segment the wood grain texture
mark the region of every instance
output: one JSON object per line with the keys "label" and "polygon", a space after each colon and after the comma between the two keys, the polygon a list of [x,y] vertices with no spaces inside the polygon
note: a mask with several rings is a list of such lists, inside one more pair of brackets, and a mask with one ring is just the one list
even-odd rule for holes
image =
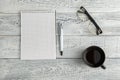
{"label": "wood grain texture", "polygon": [[[62,23],[64,31],[64,35],[93,35],[89,30],[90,27],[94,27],[93,28],[96,26],[92,25],[91,24],[91,23],[89,19],[83,14],[80,14],[79,17],[75,15],[77,14],[75,13],[58,13],[56,17],[57,17],[57,24],[58,22]],[[120,22],[120,18],[119,20],[120,13],[118,12],[119,13],[115,12],[111,12],[105,13],[106,12],[103,12],[99,13],[90,13],[92,16],[96,21],[103,31],[103,34],[101,35],[120,35],[119,30],[120,32],[120,26],[119,28]],[[57,28],[59,31],[58,25]],[[93,32],[95,32],[94,30]]]}
{"label": "wood grain texture", "polygon": [[[87,47],[95,45],[100,47],[105,51],[107,59],[108,58],[119,58],[120,56],[119,52],[120,48],[120,37],[118,36],[91,36],[93,37],[89,36],[64,36],[64,56],[61,57],[63,58],[81,58],[81,56],[83,52]],[[60,57],[62,56],[58,56]]]}
{"label": "wood grain texture", "polygon": [[20,15],[14,14],[0,14],[0,35],[18,35],[19,34],[20,36]]}
{"label": "wood grain texture", "polygon": [[120,9],[119,0],[113,0],[115,1],[109,0],[101,0],[103,1],[95,0],[72,0],[71,4],[72,6],[72,8],[79,8],[81,6],[86,6],[84,7],[88,8],[89,11],[96,12],[110,12],[119,11]]}
{"label": "wood grain texture", "polygon": [[[0,59],[0,80],[120,80],[120,58],[120,50],[120,41],[120,37],[116,35],[120,35],[120,26],[119,28],[120,22],[120,0],[67,0],[0,0],[0,13],[1,11],[0,18],[0,58],[20,58],[20,14],[17,14],[22,10],[35,10],[52,9],[56,9],[57,11],[57,23],[59,22],[63,24],[64,30],[64,55],[60,56],[59,50],[58,37],[59,33],[58,32],[58,25],[56,30],[57,38],[57,58],[81,58],[82,53],[85,48],[91,45],[97,45],[101,47],[105,50],[107,59],[106,60],[104,65],[108,68],[104,70],[100,68],[95,68],[95,69],[88,66],[80,59],[66,59],[48,60],[26,61],[22,61],[18,59]],[[102,35],[104,36],[91,36],[94,35],[90,33],[88,29],[89,21],[84,15],[80,16],[80,20],[76,15],[76,12],[79,8],[81,6],[85,6],[90,13],[95,19],[102,29],[104,33]],[[18,13],[16,14],[3,14],[5,13]],[[115,35],[113,36],[110,35]]]}
{"label": "wood grain texture", "polygon": [[66,12],[71,11],[69,12],[73,11],[77,11],[75,10],[79,9],[80,6],[84,6],[88,8],[89,11],[96,12],[107,12],[116,11],[120,11],[120,7],[119,2],[120,4],[120,0],[101,0],[103,1],[95,0],[0,0],[0,12],[7,13],[17,13],[21,11],[19,10],[34,10],[49,9],[56,9],[58,11]]}
{"label": "wood grain texture", "polygon": [[[93,37],[89,36],[64,36],[64,55],[62,56],[60,56],[59,49],[59,40],[57,35],[57,58],[81,58],[81,55],[84,50],[88,47],[92,45],[100,46],[105,51],[107,59],[108,58],[120,58],[120,37],[118,36],[91,36]],[[0,36],[0,58],[20,58],[20,36]]]}
{"label": "wood grain texture", "polygon": [[19,58],[20,56],[20,37],[15,36],[17,37],[13,36],[1,36],[0,39],[0,58]]}
{"label": "wood grain texture", "polygon": [[[90,22],[85,15],[80,15],[80,19],[78,19],[77,15],[76,17],[76,13],[57,13],[56,18],[57,19],[56,22],[56,28],[57,26],[56,33],[58,36],[59,32],[59,25],[58,27],[57,23],[62,23],[64,30],[64,35],[89,35],[91,36],[95,34],[92,34],[89,30],[89,21]],[[116,13],[117,12],[110,12],[106,13],[102,12],[104,13],[100,12],[102,13],[91,13],[91,14],[95,19],[102,29],[103,30],[103,34],[101,35],[120,35],[120,19],[119,15],[120,17],[120,12]],[[20,35],[20,15],[18,14],[0,14],[0,35]],[[95,28],[93,27],[95,26],[91,25],[90,26],[91,27]],[[95,32],[94,30],[93,32]]]}
{"label": "wood grain texture", "polygon": [[51,9],[56,9],[63,8],[61,9],[70,7],[70,4],[71,0],[1,0],[0,3],[0,12],[7,13],[19,13],[21,9],[22,10],[36,10]]}
{"label": "wood grain texture", "polygon": [[0,80],[120,80],[120,75],[119,77],[120,71],[120,59],[106,59],[105,63],[103,64],[107,67],[106,70],[101,69],[100,67],[98,68],[92,68],[86,65],[83,61],[84,60],[78,59],[64,59],[50,60],[46,60],[28,61],[22,61],[18,59],[0,59]]}

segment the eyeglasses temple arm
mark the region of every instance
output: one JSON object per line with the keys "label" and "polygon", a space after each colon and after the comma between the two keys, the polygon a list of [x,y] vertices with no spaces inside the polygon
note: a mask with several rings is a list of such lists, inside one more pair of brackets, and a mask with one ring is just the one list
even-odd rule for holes
{"label": "eyeglasses temple arm", "polygon": [[96,31],[97,36],[98,35],[102,33],[102,30],[101,29],[96,22],[87,11],[82,5],[80,8],[80,10],[81,8],[86,15],[87,15],[90,20],[95,26],[97,30]]}

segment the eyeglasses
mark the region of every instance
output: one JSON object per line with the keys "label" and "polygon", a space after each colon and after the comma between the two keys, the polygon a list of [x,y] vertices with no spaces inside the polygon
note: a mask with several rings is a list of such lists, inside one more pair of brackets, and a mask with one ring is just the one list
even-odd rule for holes
{"label": "eyeglasses", "polygon": [[[90,32],[94,33],[95,32],[96,35],[102,34],[102,31],[98,24],[96,23],[96,21],[92,18],[92,16],[88,13],[88,11],[82,6],[80,7],[80,10],[77,11],[77,15],[79,17],[79,19],[81,19],[82,20],[81,18],[83,18],[83,21],[86,21],[88,18],[92,23],[90,23],[88,28],[89,28]],[[92,26],[92,24],[95,26],[94,28],[90,26]],[[86,16],[83,15],[85,14]],[[93,31],[95,31],[93,32]],[[86,17],[86,18],[85,17]]]}

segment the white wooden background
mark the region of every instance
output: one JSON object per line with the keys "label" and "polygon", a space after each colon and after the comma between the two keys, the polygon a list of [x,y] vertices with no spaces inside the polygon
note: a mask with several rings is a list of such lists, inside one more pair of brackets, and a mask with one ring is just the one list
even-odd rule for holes
{"label": "white wooden background", "polygon": [[[0,80],[120,80],[120,26],[120,0],[0,0]],[[57,43],[57,60],[48,60],[26,61],[22,61],[18,58],[20,58],[20,11],[23,10],[41,10],[44,9],[56,9],[57,13],[56,18],[57,19],[56,23],[60,22],[63,24],[64,30],[64,55],[60,56],[59,50],[58,37],[59,37],[58,30],[58,26],[55,27],[57,27],[56,31]],[[88,66],[82,61],[81,57],[82,51],[86,48],[91,45],[95,45],[99,46],[105,50],[106,54],[106,58],[107,58],[104,64],[107,68],[108,69],[104,70],[100,68],[92,68]],[[77,19],[76,12],[79,8],[81,6],[85,6],[101,27],[104,33],[100,36],[97,36],[93,35],[89,32],[87,27],[88,25],[89,20],[85,17],[86,21],[82,21]]]}

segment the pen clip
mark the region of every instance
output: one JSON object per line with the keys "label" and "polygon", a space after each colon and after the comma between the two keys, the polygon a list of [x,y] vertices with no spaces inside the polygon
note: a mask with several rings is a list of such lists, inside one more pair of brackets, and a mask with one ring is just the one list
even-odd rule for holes
{"label": "pen clip", "polygon": [[62,23],[58,23],[58,31],[60,35],[61,33],[61,31],[59,30],[63,29]]}
{"label": "pen clip", "polygon": [[83,13],[85,13],[90,20],[94,25],[96,28],[96,33],[97,35],[102,34],[102,31],[98,24],[96,22],[88,12],[82,5],[80,8],[81,9]]}
{"label": "pen clip", "polygon": [[59,25],[61,28],[62,24],[63,23],[58,23],[58,27]]}

